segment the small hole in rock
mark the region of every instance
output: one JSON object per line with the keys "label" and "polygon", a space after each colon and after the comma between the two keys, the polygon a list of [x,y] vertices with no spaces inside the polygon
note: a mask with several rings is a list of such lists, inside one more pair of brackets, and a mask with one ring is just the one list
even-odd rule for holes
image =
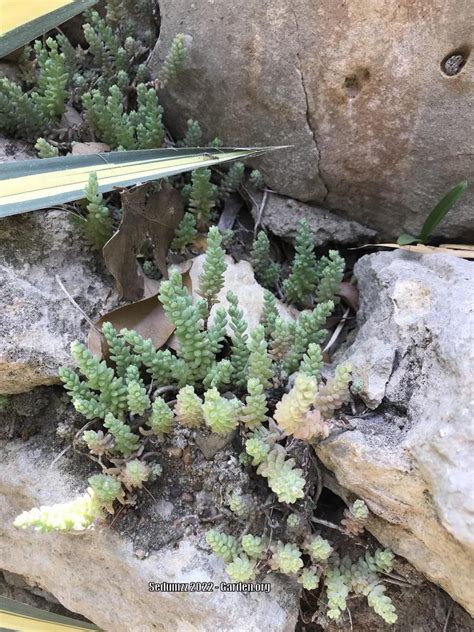
{"label": "small hole in rock", "polygon": [[361,90],[363,83],[370,79],[370,71],[366,68],[359,68],[352,74],[347,76],[344,81],[344,87],[346,91],[348,97],[351,99],[355,98]]}
{"label": "small hole in rock", "polygon": [[346,77],[344,82],[344,86],[347,92],[349,98],[355,98],[359,92],[361,88],[359,80],[356,75],[351,75]]}
{"label": "small hole in rock", "polygon": [[459,74],[466,63],[469,55],[469,49],[465,48],[461,48],[452,52],[445,56],[441,63],[441,70],[445,75],[450,77]]}

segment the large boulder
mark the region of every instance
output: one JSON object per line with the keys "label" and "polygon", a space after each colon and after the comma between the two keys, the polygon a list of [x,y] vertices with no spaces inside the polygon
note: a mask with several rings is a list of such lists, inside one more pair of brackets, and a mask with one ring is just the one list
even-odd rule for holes
{"label": "large boulder", "polygon": [[[168,125],[177,137],[182,137],[188,117],[199,119],[208,140],[218,135],[229,145],[293,145],[290,149],[272,152],[259,161],[268,185],[279,193],[305,201],[313,201],[379,231],[381,236],[393,238],[403,231],[418,231],[429,210],[449,188],[473,171],[472,134],[474,115],[472,107],[473,64],[469,54],[472,43],[472,3],[468,0],[398,2],[323,0],[318,2],[277,0],[267,3],[255,0],[192,2],[185,0],[160,0],[161,32],[150,66],[156,76],[174,36],[182,31],[191,37],[186,70],[174,86],[161,92]],[[474,195],[472,188],[442,225],[441,231],[444,236],[473,238],[472,210]]]}
{"label": "large boulder", "polygon": [[[69,345],[75,339],[85,340],[90,326],[82,313],[70,302],[72,298],[90,318],[94,318],[104,306],[112,285],[105,276],[99,273],[94,255],[84,242],[78,230],[73,227],[66,213],[55,211],[40,211],[0,220],[0,302],[2,306],[2,317],[0,321],[0,394],[19,393],[30,390],[39,385],[58,383],[57,367],[70,362]],[[70,296],[66,296],[57,279],[62,282]]]}
{"label": "large boulder", "polygon": [[[196,537],[193,526],[200,508],[185,506],[180,519],[176,519],[175,508],[178,504],[175,493],[181,481],[176,471],[170,473],[170,484],[167,488],[167,500],[145,496],[146,512],[139,522],[125,512],[120,516],[117,511],[114,527],[105,526],[97,530],[73,534],[50,533],[46,534],[13,528],[13,521],[18,514],[35,506],[68,501],[86,489],[80,467],[72,474],[71,469],[62,467],[51,447],[54,441],[40,434],[27,441],[10,441],[0,447],[0,569],[21,575],[29,585],[45,590],[71,611],[81,614],[107,632],[140,632],[163,631],[195,632],[209,630],[252,632],[267,629],[277,632],[293,632],[298,616],[299,591],[295,583],[282,576],[263,577],[260,581],[268,584],[269,591],[248,593],[244,590],[229,592],[221,589],[221,582],[229,583],[222,561],[207,551],[202,531]],[[152,592],[149,588],[149,582],[175,584]],[[221,463],[222,475],[229,469],[229,452]],[[213,485],[216,497],[225,486],[213,478]],[[202,585],[186,591],[178,585]],[[210,466],[215,477],[218,470],[214,461]],[[188,522],[188,534],[183,537],[181,532]],[[157,546],[157,541],[171,542],[164,546]],[[141,544],[145,541],[155,543],[153,547]]]}
{"label": "large boulder", "polygon": [[474,372],[474,324],[473,319],[474,269],[471,263],[448,255],[423,256],[396,252],[364,256],[355,266],[360,292],[359,328],[355,340],[342,358],[353,364],[354,384],[367,408],[364,414],[351,420],[354,428],[320,444],[317,453],[344,493],[364,499],[373,515],[368,527],[379,541],[407,559],[430,579],[442,587],[472,614],[474,610],[474,476]]}

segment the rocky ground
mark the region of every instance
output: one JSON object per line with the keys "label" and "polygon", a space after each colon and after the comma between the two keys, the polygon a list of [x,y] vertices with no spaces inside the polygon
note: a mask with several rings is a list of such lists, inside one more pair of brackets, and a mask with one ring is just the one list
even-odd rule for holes
{"label": "rocky ground", "polygon": [[[342,249],[358,287],[358,308],[353,300],[349,317],[326,358],[328,374],[332,364],[348,360],[353,366],[353,399],[343,412],[341,430],[304,453],[311,493],[318,501],[308,509],[339,553],[355,556],[382,544],[397,554],[394,573],[386,577],[388,593],[397,608],[398,623],[388,627],[367,605],[365,597],[351,597],[346,621],[338,627],[318,613],[324,597],[321,591],[302,591],[296,582],[277,572],[257,578],[272,585],[266,594],[149,592],[148,582],[206,582],[217,585],[228,580],[221,561],[211,554],[203,535],[210,525],[239,536],[248,527],[227,509],[233,491],[252,495],[256,502],[257,526],[270,525],[272,537],[278,538],[284,527],[275,519],[264,480],[237,460],[243,444],[238,433],[220,439],[184,428],[153,444],[153,455],[163,468],[162,476],[96,530],[78,534],[42,534],[13,528],[14,517],[34,506],[64,502],[83,492],[96,466],[74,439],[85,423],[58,384],[57,368],[70,363],[68,350],[72,339],[87,340],[91,321],[120,304],[102,259],[88,249],[63,211],[43,211],[0,220],[0,395],[9,395],[0,412],[0,594],[63,614],[77,615],[113,632],[160,630],[246,632],[268,629],[277,632],[364,631],[474,632],[474,508],[472,491],[474,390],[473,263],[452,256],[354,250],[354,246],[409,230],[416,233],[429,209],[449,187],[469,172],[469,101],[466,86],[472,71],[466,47],[458,50],[466,58],[456,75],[445,74],[443,60],[467,38],[467,0],[460,2],[454,17],[441,2],[388,4],[374,14],[365,4],[333,10],[333,3],[322,2],[316,14],[301,0],[292,3],[236,0],[231,7],[222,2],[200,3],[160,0],[160,39],[149,60],[153,78],[176,32],[184,31],[192,44],[186,68],[177,85],[161,93],[167,128],[179,139],[189,116],[199,119],[206,137],[222,136],[229,145],[292,145],[280,154],[270,153],[258,162],[272,191],[249,211],[239,203],[237,239],[231,250],[225,285],[237,293],[250,326],[258,322],[264,295],[247,260],[255,221],[270,233],[273,250],[285,268],[292,253],[298,219],[306,218],[321,254],[332,246]],[[364,535],[352,540],[327,524],[340,524],[345,507],[357,498],[363,499],[371,511]],[[471,239],[472,186],[456,213],[448,216],[438,238]],[[33,157],[32,143],[0,139],[0,162]],[[202,260],[199,256],[190,274],[195,287]],[[454,158],[446,149],[447,137],[456,149]],[[280,304],[281,313],[290,319],[293,311]]]}
{"label": "rocky ground", "polygon": [[[444,593],[424,579],[424,574],[468,609],[472,606],[468,492],[471,436],[467,419],[472,391],[468,349],[473,348],[469,324],[472,281],[471,263],[448,256],[416,256],[404,253],[379,253],[362,257],[354,269],[361,297],[357,328],[342,335],[344,342],[335,355],[351,359],[359,390],[353,409],[346,412],[350,428],[317,447],[326,488],[314,515],[337,522],[346,501],[363,497],[373,514],[367,529],[401,556],[396,568],[399,583],[391,584],[388,591],[400,615],[394,630],[433,630],[433,620],[442,627],[448,616],[457,630],[472,630],[469,616]],[[157,448],[164,476],[139,497],[136,507],[123,509],[100,532],[76,536],[42,535],[13,529],[12,518],[34,505],[61,502],[82,491],[95,466],[70,446],[71,435],[84,424],[59,387],[43,386],[12,397],[2,421],[1,491],[5,508],[2,521],[2,567],[51,594],[72,612],[78,612],[107,629],[150,629],[149,611],[161,611],[157,629],[192,625],[232,630],[236,616],[242,619],[239,629],[293,630],[296,624],[306,630],[319,629],[320,621],[311,622],[318,595],[304,594],[299,614],[297,587],[283,576],[271,575],[272,593],[264,597],[222,594],[177,596],[146,592],[147,581],[226,580],[220,562],[210,556],[202,534],[214,520],[236,534],[243,527],[231,517],[224,504],[235,488],[265,500],[260,478],[238,466],[239,437],[209,448],[208,441],[184,429]],[[47,365],[37,361],[44,342],[39,332],[24,344],[11,345],[19,356],[3,355],[3,363],[22,364],[18,374],[2,371],[2,392],[25,390],[24,376],[35,366],[36,384],[49,384],[56,368],[65,361],[64,349],[71,338],[86,335],[88,326],[66,296],[50,282],[57,265],[58,244],[63,244],[62,257],[81,262],[80,241],[63,238],[67,220],[59,213],[39,213],[22,221],[33,222],[45,240],[42,261],[45,283],[41,292],[25,295],[25,269],[34,269],[40,241],[6,261],[9,297],[17,297],[17,310],[27,302],[29,312],[42,311],[51,340],[60,339],[62,344],[51,347]],[[84,302],[82,288],[101,286],[101,292],[91,292],[98,310],[106,295],[107,281],[93,265],[81,270],[80,284],[69,286],[83,309],[94,309]],[[353,629],[389,630],[359,598],[351,607]],[[9,341],[24,339],[25,321],[12,318]],[[353,545],[345,538],[338,543],[344,553]],[[97,612],[97,600],[114,605]],[[75,576],[89,576],[89,583],[78,585]],[[371,544],[369,535],[354,548]],[[7,227],[20,220],[4,222]]]}

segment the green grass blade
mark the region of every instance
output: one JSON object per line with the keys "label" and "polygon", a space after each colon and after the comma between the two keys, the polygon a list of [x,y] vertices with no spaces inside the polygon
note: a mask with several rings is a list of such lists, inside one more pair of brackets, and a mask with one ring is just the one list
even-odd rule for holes
{"label": "green grass blade", "polygon": [[47,208],[84,198],[84,190],[91,172],[97,173],[100,192],[110,191],[116,187],[125,187],[153,180],[157,180],[203,167],[209,167],[233,160],[242,160],[251,156],[255,156],[274,148],[223,148],[217,150],[213,148],[167,148],[167,149],[123,151],[81,156],[71,156],[0,164],[0,217]]}
{"label": "green grass blade", "polygon": [[434,230],[443,219],[457,200],[464,192],[468,188],[468,183],[466,180],[459,183],[450,190],[432,210],[424,223],[419,236],[419,240],[423,242],[427,240]]}

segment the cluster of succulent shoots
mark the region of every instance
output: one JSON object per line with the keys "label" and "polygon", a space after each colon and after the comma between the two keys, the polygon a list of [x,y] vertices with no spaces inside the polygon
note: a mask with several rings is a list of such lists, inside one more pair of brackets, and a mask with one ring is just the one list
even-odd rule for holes
{"label": "cluster of succulent shoots", "polygon": [[[38,137],[35,146],[40,158],[55,157],[68,148],[68,141],[94,138],[107,144],[112,150],[155,149],[163,146],[167,132],[162,120],[164,111],[160,101],[160,90],[176,81],[185,66],[189,43],[184,33],[177,33],[156,77],[153,82],[145,62],[154,43],[153,24],[153,2],[149,0],[107,0],[104,14],[92,10],[86,12],[83,26],[84,44],[74,47],[63,33],[23,48],[20,64],[23,83],[0,77],[0,129],[11,135],[29,138]],[[223,177],[219,186],[210,182],[211,171],[202,168],[189,176],[180,176],[173,180],[182,191],[188,211],[178,229],[174,247],[180,251],[193,242],[197,230],[202,231],[208,228],[212,211],[219,199],[223,200],[240,186],[244,177],[244,165],[236,162]],[[99,251],[112,233],[112,217],[106,201],[97,191],[97,182],[91,179],[85,192],[88,204],[77,213],[85,220],[76,222],[88,243]],[[190,118],[183,139],[176,142],[177,146],[196,147],[208,145],[218,149],[224,143],[219,139],[204,139],[199,123]],[[66,138],[61,118],[68,106],[74,107],[78,117],[82,114],[83,124],[70,128]],[[251,181],[261,182],[261,175],[255,170]]]}
{"label": "cluster of succulent shoots", "polygon": [[[301,307],[310,307],[316,304],[331,301],[337,301],[337,292],[344,273],[345,264],[344,260],[336,250],[330,250],[328,255],[318,259],[315,252],[315,244],[307,221],[303,218],[299,223],[296,236],[295,254],[290,274],[281,284],[281,291],[288,301],[296,304]],[[253,264],[257,278],[263,286],[272,289],[279,285],[281,265],[271,260],[270,243],[265,232],[260,230],[255,239],[252,250],[252,256]]]}
{"label": "cluster of succulent shoots", "polygon": [[[341,558],[328,540],[317,534],[312,533],[311,527],[302,514],[289,513],[283,535],[287,541],[269,539],[266,534],[256,536],[247,532],[252,526],[252,514],[248,511],[242,513],[242,507],[250,507],[252,502],[242,496],[232,497],[229,504],[236,516],[248,523],[244,535],[239,538],[211,529],[206,534],[207,543],[215,555],[223,559],[228,577],[234,582],[247,582],[255,580],[258,575],[271,571],[282,573],[294,577],[305,590],[324,589],[326,606],[320,609],[324,617],[339,622],[347,606],[347,600],[350,594],[366,596],[370,607],[388,623],[393,624],[397,619],[394,605],[386,594],[380,573],[386,573],[392,570],[394,555],[389,549],[378,549],[372,554],[368,552],[354,560],[346,556]],[[342,529],[349,537],[361,533],[369,515],[369,511],[363,500],[356,500],[345,512]]]}
{"label": "cluster of succulent shoots", "polygon": [[[86,48],[74,47],[64,34],[48,37],[45,41],[38,39],[31,45],[25,46],[20,57],[21,83],[5,78],[0,79],[0,109],[4,115],[0,121],[0,128],[17,136],[29,137],[43,133],[50,138],[61,138],[64,132],[59,124],[61,115],[66,111],[68,102],[88,110],[92,99],[97,101],[94,105],[94,123],[101,117],[101,105],[109,109],[114,120],[109,122],[108,130],[115,129],[121,131],[120,137],[128,140],[123,124],[125,120],[120,121],[119,109],[137,84],[144,88],[149,79],[149,72],[143,63],[154,40],[153,30],[137,29],[136,10],[138,4],[151,18],[152,6],[149,2],[127,3],[108,0],[106,16],[102,17],[95,11],[87,11],[83,29]],[[184,36],[179,34],[173,43],[161,70],[159,79],[161,85],[173,80],[182,67],[185,53]],[[161,111],[155,109],[149,111],[160,115],[154,123],[141,117],[139,134],[148,142],[155,131],[161,129]],[[37,148],[40,157],[50,157],[57,154],[57,144],[52,146],[42,137]],[[111,10],[112,5],[121,5],[119,21]],[[97,95],[102,95],[107,101],[110,96],[110,104],[96,99]],[[131,120],[129,125],[133,131],[133,125],[139,122]],[[114,85],[116,90],[109,91]]]}
{"label": "cluster of succulent shoots", "polygon": [[[116,331],[109,322],[103,324],[102,332],[108,347],[108,361],[96,358],[85,345],[77,341],[72,343],[71,352],[77,371],[67,367],[60,369],[60,376],[74,406],[89,422],[82,435],[83,443],[102,470],[102,482],[113,479],[117,502],[133,502],[134,493],[159,474],[159,464],[146,462],[147,445],[159,442],[173,431],[174,424],[225,435],[240,427],[245,449],[241,457],[253,464],[275,494],[278,502],[293,504],[304,497],[306,483],[303,472],[286,448],[288,437],[312,442],[327,437],[332,428],[334,412],[349,399],[350,368],[344,365],[336,368],[335,375],[325,381],[321,379],[322,355],[319,344],[327,335],[323,325],[335,306],[332,301],[320,303],[312,309],[301,313],[298,319],[285,321],[279,315],[275,296],[266,290],[261,322],[250,332],[236,296],[227,292],[227,309],[220,305],[218,298],[223,287],[226,264],[222,238],[217,227],[210,227],[207,238],[208,247],[198,288],[199,300],[194,301],[177,270],[171,271],[169,279],[160,284],[159,299],[174,328],[179,350],[155,349],[153,343],[131,330]],[[30,524],[40,527],[43,515],[31,514]],[[292,387],[284,388],[291,373],[295,374]],[[281,393],[281,399],[275,403],[275,389]],[[105,509],[110,512],[113,503],[108,499]],[[58,521],[58,529],[71,523]],[[82,527],[87,521],[77,521]]]}

